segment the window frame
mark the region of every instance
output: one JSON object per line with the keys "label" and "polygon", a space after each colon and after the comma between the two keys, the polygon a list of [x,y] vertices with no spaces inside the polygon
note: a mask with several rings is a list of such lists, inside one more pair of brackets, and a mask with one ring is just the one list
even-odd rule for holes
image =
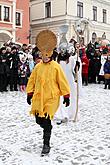
{"label": "window frame", "polygon": [[0,5],[0,22],[2,19],[2,5]]}
{"label": "window frame", "polygon": [[77,17],[83,18],[83,2],[77,1]]}
{"label": "window frame", "polygon": [[[16,15],[18,13],[20,14],[20,24],[18,24],[16,23],[16,17],[15,17],[15,25],[16,25],[16,27],[22,27],[22,12],[19,11],[16,11]],[[17,16],[17,15],[16,16]]]}
{"label": "window frame", "polygon": [[97,6],[93,6],[93,21],[97,21]]}
{"label": "window frame", "polygon": [[103,9],[103,23],[107,23],[107,10],[105,9]]}
{"label": "window frame", "polygon": [[[1,18],[0,22],[2,22],[8,24],[12,24],[12,12],[11,14],[12,6],[10,5],[0,3],[1,9]],[[4,7],[9,7],[9,21],[5,21],[4,18]]]}
{"label": "window frame", "polygon": [[[7,22],[11,22],[10,17],[10,7],[6,5],[4,5],[3,8],[3,21]],[[8,19],[4,17],[6,17],[7,16],[7,12],[8,14]],[[8,13],[6,10],[6,9],[8,9]]]}
{"label": "window frame", "polygon": [[[45,3],[45,18],[51,18],[52,16],[51,6],[52,7],[51,1],[49,1]],[[49,4],[50,2],[50,6],[46,7],[46,4]],[[48,9],[49,9],[49,10],[48,11]]]}

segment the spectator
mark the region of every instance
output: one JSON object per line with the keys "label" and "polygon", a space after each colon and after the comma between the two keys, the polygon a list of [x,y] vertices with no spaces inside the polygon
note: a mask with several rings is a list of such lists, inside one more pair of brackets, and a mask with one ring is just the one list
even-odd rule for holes
{"label": "spectator", "polygon": [[87,54],[84,54],[81,59],[82,63],[82,84],[86,83],[84,84],[87,85],[88,85],[88,73],[89,61],[86,55]]}
{"label": "spectator", "polygon": [[31,73],[35,65],[33,58],[33,56],[31,55],[28,56],[29,67],[30,73]]}
{"label": "spectator", "polygon": [[18,81],[18,66],[19,58],[16,47],[14,47],[16,46],[12,47],[10,57],[9,55],[10,69],[10,91],[14,91],[12,90],[17,91],[18,91],[17,87]]}
{"label": "spectator", "polygon": [[8,60],[6,51],[6,47],[2,47],[0,51],[0,92],[7,91],[7,77],[9,73]]}
{"label": "spectator", "polygon": [[107,85],[109,90],[110,88],[110,56],[108,56],[107,60],[104,65],[104,73],[105,81],[105,85],[104,89],[107,89]]}
{"label": "spectator", "polygon": [[27,83],[29,72],[29,67],[26,61],[25,57],[22,57],[18,64],[18,70],[19,80],[20,90],[21,92],[25,91]]}

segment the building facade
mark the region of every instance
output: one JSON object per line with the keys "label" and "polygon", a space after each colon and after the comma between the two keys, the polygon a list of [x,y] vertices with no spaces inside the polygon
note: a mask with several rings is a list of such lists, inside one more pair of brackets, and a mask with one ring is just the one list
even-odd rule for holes
{"label": "building facade", "polygon": [[24,43],[28,44],[29,42],[29,33],[30,29],[29,20],[29,0],[0,0],[0,45],[2,45],[4,43],[9,41],[10,39],[13,42],[20,43]]}
{"label": "building facade", "polygon": [[68,40],[74,35],[77,41],[80,37],[84,39],[84,43],[86,44],[90,41],[94,42],[96,39],[105,38],[109,39],[110,41],[110,16],[109,18],[110,12],[110,0],[30,0],[30,12],[31,32],[31,42],[35,44],[35,39],[37,34],[42,30],[47,28],[48,29],[52,30],[57,36],[59,41],[60,35],[59,31],[62,25],[68,25],[68,31],[66,35]]}

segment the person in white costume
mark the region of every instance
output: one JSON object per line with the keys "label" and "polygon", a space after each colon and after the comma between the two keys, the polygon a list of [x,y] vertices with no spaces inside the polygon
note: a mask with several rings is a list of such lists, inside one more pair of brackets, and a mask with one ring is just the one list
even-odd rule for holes
{"label": "person in white costume", "polygon": [[82,83],[81,72],[81,61],[79,57],[77,62],[77,50],[76,53],[74,47],[70,42],[67,46],[66,43],[62,43],[59,47],[59,54],[58,61],[62,67],[65,74],[69,83],[71,92],[70,95],[70,106],[66,108],[62,101],[63,99],[63,97],[61,97],[60,105],[58,110],[55,116],[55,117],[57,120],[57,124],[61,124],[62,122],[66,122],[70,120],[73,120],[75,116],[76,111],[76,107],[77,91],[77,83],[75,77],[76,73],[75,72],[76,65],[78,65],[79,69],[78,74],[78,90],[79,88],[78,96],[81,92]]}
{"label": "person in white costume", "polygon": [[104,80],[104,65],[107,59],[107,56],[104,56],[102,53],[101,58],[101,68],[99,73],[99,77],[100,79],[99,80],[99,84],[102,79],[103,76],[103,82]]}

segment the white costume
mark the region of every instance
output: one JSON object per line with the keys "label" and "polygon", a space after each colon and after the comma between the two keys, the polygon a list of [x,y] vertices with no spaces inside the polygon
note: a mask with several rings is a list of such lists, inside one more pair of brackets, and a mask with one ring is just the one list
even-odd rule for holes
{"label": "white costume", "polygon": [[[70,120],[74,119],[76,110],[76,106],[77,92],[77,83],[75,81],[74,76],[75,72],[74,69],[76,64],[77,56],[77,55],[73,56],[70,56],[69,58],[69,62],[67,65],[65,61],[60,61],[60,65],[61,65],[66,76],[70,86],[71,91],[70,96],[70,105],[69,107],[65,107],[65,105],[63,103],[63,97],[61,97],[60,104],[59,108],[55,116],[56,119],[61,120],[65,119],[65,118],[69,120],[70,118]],[[81,92],[82,83],[81,72],[82,68],[80,58],[78,60],[80,63],[80,68],[78,72],[78,79],[79,95]]]}
{"label": "white costume", "polygon": [[99,75],[104,76],[104,65],[106,61],[107,57],[108,56],[103,56],[102,54],[101,59],[101,68],[99,74]]}
{"label": "white costume", "polygon": [[[56,113],[55,118],[58,120],[62,120],[66,118],[66,119],[71,120],[69,119],[74,119],[75,114],[76,110],[77,93],[77,84],[74,77],[75,73],[74,69],[75,69],[77,58],[77,53],[75,56],[71,56],[73,55],[75,51],[74,46],[72,43],[68,43],[66,39],[66,34],[68,30],[68,26],[66,25],[64,25],[60,27],[60,32],[61,36],[63,36],[60,41],[59,47],[58,49],[62,56],[62,59],[59,59],[59,62],[62,67],[63,70],[66,76],[69,83],[71,92],[70,93],[70,106],[66,107],[65,106],[63,103],[63,97],[61,97],[60,101],[60,105],[58,111]],[[81,61],[79,57],[78,61],[80,62],[80,68],[78,72],[78,82],[79,92],[80,94],[82,84],[82,80],[81,76],[82,70]],[[68,59],[69,57],[69,63],[65,63],[68,62],[64,59]]]}

